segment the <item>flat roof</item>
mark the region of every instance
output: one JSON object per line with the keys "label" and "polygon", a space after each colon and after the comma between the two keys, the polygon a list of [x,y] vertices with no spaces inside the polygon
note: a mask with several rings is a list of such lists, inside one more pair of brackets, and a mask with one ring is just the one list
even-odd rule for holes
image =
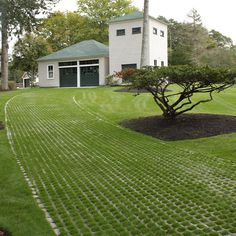
{"label": "flat roof", "polygon": [[[111,19],[110,22],[111,23],[126,21],[134,20],[139,19],[143,19],[144,15],[143,12],[139,11],[132,13],[122,16]],[[150,16],[148,17],[150,18],[157,21],[162,24],[166,25],[168,24],[164,22],[157,19],[157,18]]]}

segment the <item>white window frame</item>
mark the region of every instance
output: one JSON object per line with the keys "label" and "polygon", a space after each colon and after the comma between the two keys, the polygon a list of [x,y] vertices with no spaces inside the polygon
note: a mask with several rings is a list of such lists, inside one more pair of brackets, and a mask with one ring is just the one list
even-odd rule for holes
{"label": "white window frame", "polygon": [[[49,80],[53,80],[54,78],[54,65],[52,64],[48,65],[47,66],[47,79]],[[51,70],[50,73],[51,71],[53,75],[52,77],[49,77],[49,69],[50,66],[52,66],[52,71]]]}

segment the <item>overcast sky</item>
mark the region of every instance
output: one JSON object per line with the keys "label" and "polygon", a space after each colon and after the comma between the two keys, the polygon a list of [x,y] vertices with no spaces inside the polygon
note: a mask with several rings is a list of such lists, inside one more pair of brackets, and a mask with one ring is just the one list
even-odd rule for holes
{"label": "overcast sky", "polygon": [[[236,24],[236,0],[226,0],[222,1],[216,0],[150,0],[150,15],[156,17],[160,15],[164,16],[168,19],[172,18],[180,22],[187,21],[187,15],[191,9],[195,8],[201,16],[203,24],[208,30],[214,29],[221,32],[224,35],[232,38],[236,45],[236,27],[232,24]],[[77,6],[76,5],[77,0],[61,0],[56,9],[61,11],[65,10],[72,11],[76,10]],[[141,9],[143,8],[143,0],[133,0],[133,5]]]}

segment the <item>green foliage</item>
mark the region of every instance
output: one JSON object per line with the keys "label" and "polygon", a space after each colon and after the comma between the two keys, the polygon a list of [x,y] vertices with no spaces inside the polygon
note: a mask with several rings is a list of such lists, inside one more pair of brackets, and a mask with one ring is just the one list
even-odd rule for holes
{"label": "green foliage", "polygon": [[48,42],[51,46],[54,52],[56,51],[74,44],[84,40],[87,40],[92,38],[96,40],[100,41],[100,37],[95,37],[97,29],[93,27],[91,22],[89,18],[85,16],[82,16],[75,12],[69,12],[65,13],[61,12],[56,12],[51,14],[44,20],[39,28],[39,35],[42,35]]}
{"label": "green foliage", "polygon": [[225,36],[219,32],[215,30],[211,30],[209,33],[210,38],[216,43],[216,47],[223,48],[231,48],[233,46],[233,42],[232,39],[226,36]]}
{"label": "green foliage", "polygon": [[138,10],[137,8],[131,5],[132,1],[130,0],[78,0],[77,2],[78,8],[78,12],[83,15],[87,16],[92,22],[92,23],[91,27],[97,30],[96,34],[101,36],[99,41],[104,43],[108,43],[108,26],[109,20],[110,20],[114,17],[122,16],[123,15],[134,12]]}
{"label": "green foliage", "polygon": [[230,56],[228,63],[226,58],[227,56],[235,54],[233,47],[232,39],[223,35],[219,32],[214,30],[209,31],[205,28],[202,25],[201,17],[195,9],[192,9],[188,15],[189,22],[181,23],[169,18],[169,20],[162,16],[157,17],[168,24],[168,28],[169,64],[172,65],[195,65],[202,66],[206,65],[219,67],[222,66],[236,66],[236,59],[234,56]]}
{"label": "green foliage", "polygon": [[40,36],[36,36],[36,35],[32,33],[30,34],[26,34],[23,38],[18,40],[14,47],[12,66],[11,65],[12,70],[19,71],[23,71],[27,73],[33,82],[38,71],[38,66],[37,59],[50,53],[52,50],[50,46],[46,40],[42,37]]}
{"label": "green foliage", "polygon": [[2,90],[8,90],[8,58],[8,38],[13,36],[13,34],[18,36],[24,32],[27,32],[32,30],[36,24],[37,21],[36,16],[41,13],[45,13],[50,7],[50,6],[55,3],[59,0],[1,0],[0,10],[1,16],[1,30],[2,52],[1,59],[2,81]]}
{"label": "green foliage", "polygon": [[[220,92],[234,85],[236,81],[236,70],[219,68],[202,67],[184,66],[173,66],[171,67],[146,67],[136,71],[133,76],[134,80],[133,85],[138,88],[144,88],[152,94],[156,103],[162,111],[165,118],[172,119],[183,113],[191,110],[201,103],[209,102],[213,99],[212,94],[214,92]],[[197,93],[207,93],[209,97],[196,101],[192,100],[193,95]],[[174,85],[178,87],[177,92],[175,89],[172,93],[171,88]]]}
{"label": "green foliage", "polygon": [[41,57],[46,55],[51,52],[52,52],[52,50],[50,46],[46,40],[42,37],[31,33],[32,34],[27,34],[15,44],[13,55],[12,68],[14,70],[18,70],[26,72],[33,81],[38,71],[38,64],[36,60]]}

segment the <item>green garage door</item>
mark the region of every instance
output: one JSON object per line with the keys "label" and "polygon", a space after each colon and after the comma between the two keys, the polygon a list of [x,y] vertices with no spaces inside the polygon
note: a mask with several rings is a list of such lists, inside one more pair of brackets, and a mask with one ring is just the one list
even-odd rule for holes
{"label": "green garage door", "polygon": [[99,66],[88,66],[86,67],[80,67],[80,78],[81,86],[98,86],[99,84]]}
{"label": "green garage door", "polygon": [[77,87],[77,67],[73,67],[71,68],[60,68],[60,87]]}

